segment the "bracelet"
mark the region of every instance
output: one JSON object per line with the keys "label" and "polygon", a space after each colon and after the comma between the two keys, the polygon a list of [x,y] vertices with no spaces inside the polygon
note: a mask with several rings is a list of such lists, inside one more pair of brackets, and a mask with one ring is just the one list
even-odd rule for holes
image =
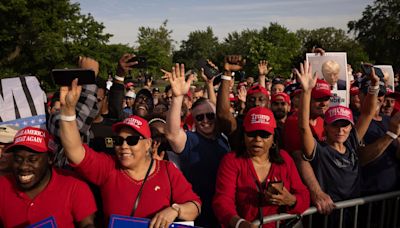
{"label": "bracelet", "polygon": [[221,77],[222,80],[227,80],[229,81],[233,78],[231,76],[223,75]]}
{"label": "bracelet", "polygon": [[378,95],[379,93],[379,85],[378,88],[372,87],[370,86],[368,89],[368,93],[372,95]]}
{"label": "bracelet", "polygon": [[68,115],[60,115],[60,120],[71,122],[71,121],[75,121],[76,119],[76,115],[66,116]]}
{"label": "bracelet", "polygon": [[116,75],[115,77],[114,75],[114,79],[118,80],[119,81],[124,82],[124,77],[121,77]]}
{"label": "bracelet", "polygon": [[386,134],[387,135],[393,139],[394,140],[398,138],[398,137],[399,136],[394,133],[390,131],[387,131]]}
{"label": "bracelet", "polygon": [[375,86],[370,85],[369,88],[374,89],[379,89],[380,85],[379,87],[379,84]]}
{"label": "bracelet", "polygon": [[240,224],[245,221],[243,218],[240,218],[236,223],[235,228],[239,228]]}

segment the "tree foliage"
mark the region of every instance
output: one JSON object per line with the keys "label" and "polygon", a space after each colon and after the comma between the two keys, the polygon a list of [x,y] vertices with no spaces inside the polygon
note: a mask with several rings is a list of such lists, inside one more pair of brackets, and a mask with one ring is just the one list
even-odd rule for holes
{"label": "tree foliage", "polygon": [[258,72],[257,63],[258,65],[259,60],[266,59],[273,68],[272,74],[284,76],[285,77],[289,75],[293,65],[292,63],[294,58],[299,55],[301,49],[300,42],[294,33],[289,31],[288,29],[276,23],[271,23],[268,27],[264,27],[260,30],[245,30],[240,33],[236,32],[230,33],[225,40],[221,47],[222,55],[231,54],[240,54],[246,57],[247,60],[245,70],[247,75],[257,76]]}
{"label": "tree foliage", "polygon": [[182,41],[180,46],[180,50],[174,52],[174,62],[178,62],[185,63],[187,68],[195,68],[196,61],[202,58],[206,58],[208,59],[215,60],[215,56],[219,46],[218,39],[214,34],[211,27],[207,27],[206,31],[197,30],[189,33],[187,40]]}
{"label": "tree foliage", "polygon": [[399,53],[400,47],[400,1],[396,0],[375,0],[373,4],[366,7],[362,14],[362,19],[348,22],[349,31],[354,33],[358,41],[362,44],[372,60],[379,64],[390,64],[396,67],[400,67],[400,57]]}
{"label": "tree foliage", "polygon": [[160,68],[171,69],[172,65],[172,56],[173,40],[171,37],[172,30],[167,29],[167,20],[161,24],[159,28],[139,27],[138,41],[137,41],[139,45],[137,54],[145,56],[147,58],[148,66],[147,73],[151,74],[155,76],[160,75]]}
{"label": "tree foliage", "polygon": [[26,74],[38,75],[43,80],[49,84],[51,81],[49,73],[52,68],[61,67],[74,66],[77,55],[84,55],[91,56],[95,58],[98,56],[98,50],[107,43],[111,35],[103,33],[104,27],[102,23],[98,23],[91,15],[82,15],[78,3],[72,4],[67,0],[10,0],[0,2],[0,46],[2,50],[0,54],[0,67],[2,70],[2,77],[9,75]]}

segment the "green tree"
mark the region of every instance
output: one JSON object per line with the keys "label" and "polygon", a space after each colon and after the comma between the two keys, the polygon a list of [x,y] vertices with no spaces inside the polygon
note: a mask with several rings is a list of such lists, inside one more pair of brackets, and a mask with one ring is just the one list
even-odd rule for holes
{"label": "green tree", "polygon": [[171,69],[172,65],[172,55],[173,41],[171,37],[172,30],[167,29],[167,20],[165,20],[159,28],[139,27],[138,41],[137,41],[139,45],[137,54],[146,56],[148,65],[147,73],[151,74],[157,78],[157,77],[161,75],[160,68]]}
{"label": "green tree", "polygon": [[218,39],[214,34],[211,27],[207,27],[205,31],[198,30],[193,32],[190,32],[187,40],[181,42],[180,50],[174,52],[173,60],[176,62],[185,63],[187,69],[195,67],[196,61],[201,58],[205,58],[215,60],[216,56],[216,52],[219,46]]}
{"label": "green tree", "polygon": [[271,23],[268,27],[264,27],[260,30],[245,30],[240,33],[236,32],[230,33],[225,40],[221,47],[220,59],[223,55],[230,54],[240,54],[246,57],[247,60],[245,70],[247,75],[256,76],[258,75],[258,70],[257,65],[260,59],[264,59],[268,60],[270,65],[273,67],[272,75],[279,75],[286,77],[290,74],[292,66],[293,59],[299,55],[301,49],[300,42],[294,33],[289,31],[288,29],[276,23]]}
{"label": "green tree", "polygon": [[346,35],[346,33],[344,30],[331,27],[327,27],[311,30],[300,29],[295,33],[300,40],[303,47],[302,54],[299,58],[300,62],[303,58],[304,60],[305,53],[310,52],[313,46],[317,46],[322,47],[325,51],[330,52],[347,52],[347,59],[348,63],[352,65],[356,69],[358,69],[361,61],[367,62],[369,61],[368,54],[364,51],[362,46],[355,40]]}
{"label": "green tree", "polygon": [[379,64],[390,64],[398,68],[400,65],[400,57],[399,53],[400,47],[400,0],[375,0],[373,4],[366,7],[362,14],[362,19],[348,22],[349,31],[354,33],[358,41],[362,44],[372,60]]}
{"label": "green tree", "polygon": [[0,68],[2,72],[1,77],[20,74],[30,74],[37,75],[48,84],[52,84],[49,73],[52,68],[60,67],[75,66],[77,55],[87,55],[95,58],[99,55],[97,51],[103,47],[112,35],[103,33],[104,27],[102,23],[97,23],[91,15],[82,15],[78,3],[71,4],[69,0],[10,0],[0,2],[0,46],[2,50],[0,54]]}

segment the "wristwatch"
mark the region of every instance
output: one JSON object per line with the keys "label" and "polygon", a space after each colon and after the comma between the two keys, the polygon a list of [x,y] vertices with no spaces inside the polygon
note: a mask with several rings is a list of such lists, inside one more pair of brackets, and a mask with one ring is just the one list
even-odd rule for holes
{"label": "wristwatch", "polygon": [[177,212],[178,214],[177,218],[181,217],[180,216],[181,210],[181,206],[179,204],[173,203],[175,204],[172,204],[171,208]]}

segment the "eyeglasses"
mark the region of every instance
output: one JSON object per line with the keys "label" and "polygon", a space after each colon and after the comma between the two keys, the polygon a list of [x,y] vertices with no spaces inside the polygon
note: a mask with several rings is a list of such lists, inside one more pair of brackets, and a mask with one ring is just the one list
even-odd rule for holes
{"label": "eyeglasses", "polygon": [[123,144],[125,140],[129,146],[135,146],[141,138],[142,139],[144,138],[141,136],[136,135],[134,136],[128,136],[125,138],[124,138],[120,136],[116,136],[113,138],[115,146],[122,146]]}
{"label": "eyeglasses", "polygon": [[264,139],[266,139],[270,137],[271,135],[271,133],[265,131],[259,130],[256,131],[246,132],[246,136],[249,137],[254,138],[258,136]]}
{"label": "eyeglasses", "polygon": [[195,118],[198,122],[203,121],[205,117],[209,120],[214,120],[215,118],[215,113],[211,112],[209,113],[205,113],[196,115]]}

